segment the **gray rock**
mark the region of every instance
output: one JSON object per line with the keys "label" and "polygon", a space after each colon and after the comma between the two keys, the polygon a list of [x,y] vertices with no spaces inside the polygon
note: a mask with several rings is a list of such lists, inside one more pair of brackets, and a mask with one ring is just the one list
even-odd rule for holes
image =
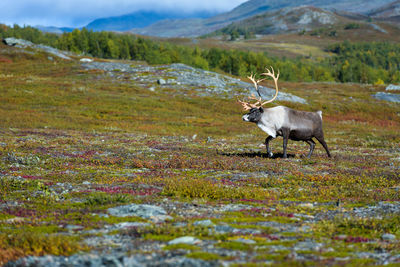
{"label": "gray rock", "polygon": [[154,262],[145,265],[143,266],[160,267],[204,267],[219,266],[217,263],[196,259],[181,257],[173,257],[175,258],[171,258]]}
{"label": "gray rock", "polygon": [[386,87],[386,91],[399,90],[400,90],[400,85],[395,85],[391,84]]}
{"label": "gray rock", "polygon": [[32,42],[21,39],[13,38],[6,38],[2,41],[6,44],[10,46],[16,46],[22,48],[30,47],[33,48],[44,51],[60,58],[66,59],[67,60],[71,60],[71,58],[66,54],[70,54],[69,53],[62,51],[59,50],[52,47],[40,44],[33,44]]}
{"label": "gray rock", "polygon": [[296,244],[294,248],[295,251],[319,251],[323,248],[323,244],[314,242],[315,241],[304,241]]}
{"label": "gray rock", "polygon": [[389,253],[384,252],[382,253],[363,252],[360,252],[355,255],[359,258],[362,258],[373,259],[377,261],[376,264],[384,264],[384,265],[388,264],[389,261],[393,262],[393,259],[390,258],[395,258]]}
{"label": "gray rock", "polygon": [[216,225],[210,220],[202,220],[200,221],[195,221],[193,224],[197,226],[205,226],[207,227]]}
{"label": "gray rock", "polygon": [[281,245],[272,245],[274,246],[269,246],[270,253],[271,252],[287,251],[288,249],[288,247]]}
{"label": "gray rock", "polygon": [[353,211],[354,215],[358,217],[370,218],[375,217],[389,216],[393,215],[397,216],[400,215],[400,203],[395,203],[379,202],[377,205],[373,206],[354,208]]}
{"label": "gray rock", "polygon": [[159,79],[158,81],[157,79],[157,83],[160,85],[164,85],[168,83],[163,79]]}
{"label": "gray rock", "polygon": [[236,228],[234,228],[228,225],[217,225],[215,228],[215,232],[219,234],[232,233],[233,233]]}
{"label": "gray rock", "polygon": [[194,237],[190,236],[186,236],[178,238],[172,240],[168,242],[168,245],[181,244],[188,244],[193,245],[201,243],[202,241]]}
{"label": "gray rock", "polygon": [[166,83],[169,84],[177,84],[177,81],[174,79],[167,79]]}
{"label": "gray rock", "polygon": [[255,244],[256,242],[254,240],[250,239],[239,238],[232,241],[237,242],[238,242],[246,244]]}
{"label": "gray rock", "polygon": [[368,24],[374,29],[380,32],[387,34],[388,32],[384,29],[376,24],[372,23]]}
{"label": "gray rock", "polygon": [[238,211],[248,209],[254,208],[253,207],[249,205],[239,204],[228,204],[226,205],[221,207],[220,210],[222,212],[227,212]]}
{"label": "gray rock", "polygon": [[121,223],[115,224],[114,223],[113,228],[120,229],[130,228],[137,227],[146,227],[152,225],[149,223],[133,222],[123,222]]}
{"label": "gray rock", "polygon": [[383,234],[381,238],[386,241],[392,241],[396,240],[396,236],[392,234],[386,233],[384,234]]}
{"label": "gray rock", "polygon": [[70,231],[81,230],[84,228],[83,226],[79,225],[66,225],[65,228],[66,229]]}
{"label": "gray rock", "polygon": [[130,204],[128,205],[127,205],[111,208],[108,209],[108,213],[112,215],[120,217],[135,216],[140,217],[145,219],[149,219],[155,222],[164,221],[171,218],[163,208],[157,206],[144,204]]}
{"label": "gray rock", "polygon": [[249,228],[249,229],[242,228],[238,229],[228,225],[218,225],[216,226],[215,227],[215,232],[219,234],[225,234],[229,233],[238,234],[245,234],[249,235],[260,234],[261,232],[261,231],[257,229],[253,229]]}
{"label": "gray rock", "polygon": [[173,224],[175,228],[176,227],[186,227],[187,225],[187,223],[185,222],[177,222]]}
{"label": "gray rock", "polygon": [[14,38],[12,37],[7,38],[3,39],[3,42],[7,45],[11,46],[15,46],[22,47],[22,48],[29,47],[35,45],[31,42],[26,40]]}
{"label": "gray rock", "polygon": [[6,263],[6,267],[45,267],[49,266],[56,267],[77,267],[81,266],[102,267],[151,267],[177,267],[203,267],[218,266],[218,263],[182,257],[172,257],[166,258],[155,255],[139,255],[127,256],[119,254],[101,255],[93,254],[77,255],[79,254],[68,257],[60,256],[48,256],[38,257],[32,256],[19,259],[15,261]]}
{"label": "gray rock", "polygon": [[310,209],[314,208],[314,207],[313,203],[303,203],[299,204],[299,207],[310,208]]}
{"label": "gray rock", "polygon": [[394,94],[382,92],[379,92],[372,96],[375,98],[379,100],[382,100],[391,102],[400,103],[400,94]]}
{"label": "gray rock", "polygon": [[80,62],[93,62],[93,59],[87,58],[82,58],[81,57]]}
{"label": "gray rock", "polygon": [[[109,72],[105,74],[120,80],[120,78],[111,72],[117,68],[120,72],[132,73],[131,79],[146,86],[153,86],[155,79],[159,85],[168,85],[182,93],[188,90],[196,91],[199,96],[218,96],[231,99],[233,95],[242,94],[250,96],[255,90],[253,85],[230,76],[195,68],[180,63],[176,63],[168,65],[154,66],[144,66],[138,64],[134,66],[122,63],[104,62],[83,62],[83,67],[87,69],[98,69]],[[277,100],[303,103],[307,103],[305,99],[286,93],[280,91]],[[260,86],[261,95],[265,98],[270,98],[275,94],[275,90],[267,87]]]}

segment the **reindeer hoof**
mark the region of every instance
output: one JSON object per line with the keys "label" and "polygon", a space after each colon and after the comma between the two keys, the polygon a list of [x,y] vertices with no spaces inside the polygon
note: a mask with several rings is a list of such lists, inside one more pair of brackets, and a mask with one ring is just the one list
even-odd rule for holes
{"label": "reindeer hoof", "polygon": [[272,152],[268,152],[270,153],[267,153],[267,157],[270,158],[272,158],[274,154]]}

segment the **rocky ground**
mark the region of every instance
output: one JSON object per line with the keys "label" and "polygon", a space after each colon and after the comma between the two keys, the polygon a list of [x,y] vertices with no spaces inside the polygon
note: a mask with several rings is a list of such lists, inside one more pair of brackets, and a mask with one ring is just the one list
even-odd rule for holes
{"label": "rocky ground", "polygon": [[[190,134],[149,134],[141,128],[127,131],[110,127],[105,130],[81,130],[70,127],[48,127],[49,121],[41,128],[0,128],[0,265],[11,266],[305,266],[340,266],[400,265],[400,148],[392,140],[397,140],[395,119],[386,123],[327,120],[328,129],[337,129],[326,137],[334,158],[328,159],[319,144],[311,159],[305,158],[306,146],[298,142],[290,142],[288,159],[281,158],[281,140],[273,141],[274,158],[267,158],[261,138],[252,132],[213,134],[222,125],[202,118],[187,117],[196,125]],[[178,64],[163,66],[148,66],[139,62],[81,62],[64,65],[53,59],[46,59],[49,69],[57,63],[63,72],[72,68],[74,77],[68,86],[58,79],[48,82],[67,89],[58,93],[71,92],[73,103],[98,98],[110,85],[116,88],[101,101],[118,97],[117,92],[125,90],[138,90],[139,94],[161,101],[165,97],[186,94],[192,105],[203,105],[208,98],[232,98],[232,94],[245,94],[251,85],[231,77]],[[5,91],[11,93],[14,104],[21,87],[34,94],[40,90],[30,87],[33,81],[43,81],[42,72],[25,80],[13,73],[6,73],[0,77],[6,85],[18,79],[16,89]],[[94,122],[103,126],[110,123],[105,111],[95,106]],[[88,103],[77,116],[71,111],[62,120],[76,120],[88,117],[90,107]],[[294,105],[316,101],[281,93],[280,100],[295,101]],[[158,107],[144,105],[136,119],[140,119]],[[371,100],[359,96],[349,100],[343,92],[345,99],[358,105]],[[180,119],[163,117],[178,132]],[[378,128],[365,136],[361,134],[364,129],[371,129],[370,124]],[[219,101],[217,106],[229,110],[229,105]],[[112,109],[114,116],[124,116],[122,112]],[[22,111],[26,114],[36,115],[30,108]],[[48,90],[37,107],[43,106]],[[24,118],[16,110],[14,119]],[[99,88],[86,86],[97,81]],[[390,104],[386,109],[397,110],[397,106]],[[141,122],[151,124],[147,117]],[[47,116],[55,112],[50,107]],[[191,108],[183,107],[189,115]],[[117,100],[123,103],[125,95]],[[51,70],[57,78],[58,72]]]}
{"label": "rocky ground", "polygon": [[[358,169],[341,172],[337,169],[344,159],[326,160],[321,152],[311,166],[322,170],[295,179],[287,167],[303,166],[299,173],[306,173],[308,161],[297,157],[286,160],[279,159],[253,158],[211,152],[216,147],[225,147],[225,152],[239,149],[240,144],[223,140],[196,141],[183,138],[165,137],[161,139],[142,135],[99,134],[82,136],[78,132],[20,131],[15,133],[3,132],[2,143],[3,151],[12,147],[30,147],[23,152],[3,154],[2,163],[8,170],[1,173],[2,186],[6,191],[0,206],[1,211],[7,215],[1,224],[16,227],[32,224],[36,227],[55,227],[58,235],[79,237],[79,245],[90,250],[69,256],[31,256],[8,262],[6,266],[214,266],[250,263],[271,264],[282,262],[302,263],[311,262],[318,265],[332,265],[363,261],[370,264],[400,263],[398,222],[400,217],[399,190],[398,178],[372,178],[372,184],[366,185],[365,192],[353,192],[365,187],[351,186],[354,181],[340,181]],[[363,151],[364,158],[360,165],[360,171],[374,161],[375,150]],[[389,166],[380,165],[388,174],[399,175],[399,160],[394,160]],[[373,203],[352,206],[352,199],[370,197],[381,200]],[[339,192],[320,192],[330,190],[329,183],[340,185],[348,197]],[[399,157],[400,152],[396,151],[386,155]],[[375,225],[382,223],[382,228]]]}
{"label": "rocky ground", "polygon": [[[242,94],[257,94],[253,85],[232,77],[214,72],[207,71],[178,63],[167,65],[154,66],[140,65],[140,63],[133,64],[105,62],[92,62],[82,64],[86,70],[101,70],[107,73],[107,75],[120,81],[125,80],[125,82],[134,82],[153,91],[156,90],[168,90],[175,89],[175,93],[187,96],[207,96],[231,98],[235,95]],[[306,100],[288,93],[281,92],[278,96],[278,100],[291,102],[306,103]],[[260,91],[266,99],[271,98],[275,94],[275,90],[264,86],[260,86]],[[157,86],[154,85],[157,80]]]}

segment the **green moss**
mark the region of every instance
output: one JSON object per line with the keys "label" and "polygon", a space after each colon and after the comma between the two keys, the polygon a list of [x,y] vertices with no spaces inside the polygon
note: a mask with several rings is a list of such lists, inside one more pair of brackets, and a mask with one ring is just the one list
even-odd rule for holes
{"label": "green moss", "polygon": [[85,201],[85,204],[89,206],[96,206],[96,207],[104,205],[115,204],[127,203],[131,201],[132,199],[133,198],[128,195],[124,194],[109,194],[101,192],[95,192],[97,193],[92,193],[88,195]]}
{"label": "green moss", "polygon": [[230,266],[237,267],[255,267],[262,266],[260,267],[266,266],[270,266],[270,264],[266,263],[233,263],[235,264],[231,264]]}
{"label": "green moss", "polygon": [[[70,255],[79,251],[86,251],[88,248],[79,243],[80,238],[72,236],[67,236],[54,233],[55,229],[52,227],[43,228],[45,227],[26,228],[25,226],[24,230],[19,229],[17,232],[13,231],[12,234],[6,232],[0,233],[0,251],[5,249],[18,251],[24,255],[42,255],[46,254],[59,255]],[[3,261],[2,256],[8,257],[0,254],[0,261]]]}
{"label": "green moss", "polygon": [[151,234],[149,233],[144,235],[144,239],[148,240],[152,240],[166,242],[173,240],[175,237],[170,235],[156,234]]}
{"label": "green moss", "polygon": [[270,253],[266,253],[258,254],[255,258],[254,256],[254,260],[261,261],[282,261],[290,254],[290,250],[286,250],[284,251],[280,251],[272,254]]}
{"label": "green moss", "polygon": [[271,241],[259,242],[257,244],[259,247],[264,246],[283,246],[288,247],[292,246],[298,242],[298,240],[275,240]]}
{"label": "green moss", "polygon": [[397,216],[382,219],[366,218],[358,218],[344,219],[338,218],[332,221],[322,221],[314,226],[314,232],[323,236],[330,236],[345,235],[358,237],[363,237],[372,239],[376,238],[380,238],[382,234],[387,233],[391,233],[396,235],[400,235],[400,231],[398,227],[400,223],[400,218]]}
{"label": "green moss", "polygon": [[2,220],[3,221],[16,217],[15,216],[7,214],[1,213],[0,214],[0,224]]}
{"label": "green moss", "polygon": [[253,250],[254,246],[254,245],[247,244],[239,242],[235,242],[229,241],[231,242],[222,242],[215,245],[217,247],[234,250],[250,251]]}
{"label": "green moss", "polygon": [[284,224],[294,223],[298,222],[298,220],[293,218],[280,216],[275,216],[273,217],[268,217],[268,220]]}
{"label": "green moss", "polygon": [[343,258],[351,256],[352,255],[348,252],[337,251],[334,251],[330,252],[325,252],[321,253],[321,256],[331,258]]}
{"label": "green moss", "polygon": [[201,249],[197,246],[196,246],[188,244],[174,244],[172,245],[168,245],[164,247],[163,246],[163,250],[176,250],[180,249],[193,251]]}
{"label": "green moss", "polygon": [[[265,190],[254,187],[228,187],[218,184],[206,179],[182,177],[183,178],[171,179],[167,180],[164,188],[161,194],[168,196],[172,196],[191,199],[194,198],[201,198],[214,200],[223,199],[262,199],[271,198],[272,194]],[[176,162],[174,162],[175,167],[183,168],[193,166],[193,162],[184,158],[176,158]],[[215,162],[219,168],[225,168],[224,163],[220,162]],[[209,164],[205,162],[201,164]]]}
{"label": "green moss", "polygon": [[364,266],[368,266],[375,265],[375,260],[371,259],[352,259],[345,265],[348,266],[353,267]]}
{"label": "green moss", "polygon": [[203,251],[197,251],[184,255],[189,258],[199,259],[207,261],[212,261],[221,259],[224,258],[218,255],[219,254],[205,252]]}

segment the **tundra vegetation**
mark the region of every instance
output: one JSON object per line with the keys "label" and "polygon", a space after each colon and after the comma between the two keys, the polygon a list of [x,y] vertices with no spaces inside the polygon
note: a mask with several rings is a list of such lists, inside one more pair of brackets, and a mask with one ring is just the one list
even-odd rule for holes
{"label": "tundra vegetation", "polygon": [[[308,146],[299,142],[290,143],[287,159],[269,159],[261,141],[266,137],[262,131],[241,121],[243,113],[232,97],[185,95],[172,86],[159,86],[154,79],[154,90],[135,81],[121,70],[86,70],[77,59],[69,61],[51,57],[46,53],[0,45],[0,265],[27,256],[93,254],[102,255],[122,252],[129,256],[144,255],[151,259],[182,257],[213,266],[228,263],[240,266],[259,266],[266,263],[281,266],[324,266],[331,265],[364,266],[388,263],[399,264],[400,242],[400,168],[400,105],[376,100],[370,95],[384,90],[384,86],[367,84],[313,83],[285,81],[281,76],[280,90],[305,98],[309,104],[279,103],[292,108],[309,111],[323,110],[325,138],[333,157],[327,158],[324,150],[318,145],[311,159],[299,156],[307,153]],[[146,215],[121,217],[110,213],[110,209],[133,204],[147,204],[163,208],[167,214],[150,217]],[[184,236],[193,238],[189,244],[169,242]],[[281,143],[272,142],[273,151],[281,151]],[[146,66],[145,62],[125,61],[130,64]],[[283,60],[281,64],[296,64]],[[101,59],[111,63],[116,61]]]}

